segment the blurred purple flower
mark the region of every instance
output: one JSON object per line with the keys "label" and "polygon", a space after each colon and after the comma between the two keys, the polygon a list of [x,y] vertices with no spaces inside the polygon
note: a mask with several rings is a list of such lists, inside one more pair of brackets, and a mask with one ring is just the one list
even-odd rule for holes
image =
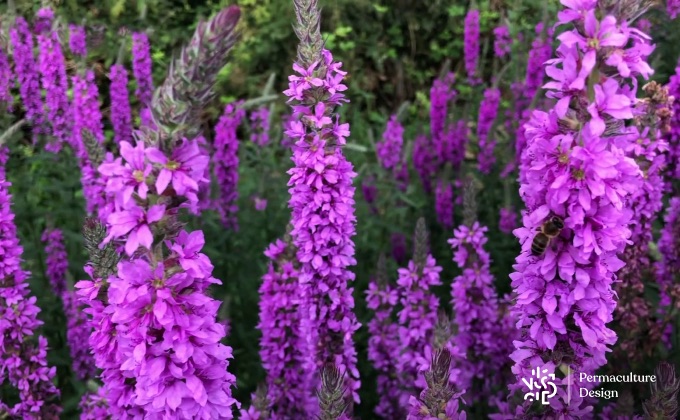
{"label": "blurred purple flower", "polygon": [[114,132],[114,139],[115,143],[128,142],[132,142],[132,120],[128,89],[127,90],[128,78],[128,73],[124,66],[120,64],[113,64],[110,69],[110,77],[111,81],[110,88],[111,107],[110,112],[110,118]]}
{"label": "blurred purple flower", "polygon": [[474,86],[480,83],[479,75],[477,73],[477,69],[480,51],[480,33],[479,10],[475,9],[470,9],[467,13],[464,22],[464,62],[469,84]]}

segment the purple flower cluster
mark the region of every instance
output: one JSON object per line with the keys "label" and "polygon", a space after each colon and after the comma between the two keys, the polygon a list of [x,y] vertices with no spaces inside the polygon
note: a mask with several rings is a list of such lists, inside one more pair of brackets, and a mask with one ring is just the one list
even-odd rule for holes
{"label": "purple flower cluster", "polygon": [[[441,285],[440,274],[442,268],[438,266],[432,255],[428,253],[423,260],[421,255],[415,255],[413,260],[409,261],[407,267],[398,269],[399,276],[397,282],[398,286],[399,298],[402,308],[397,315],[398,319],[399,357],[397,361],[397,370],[406,388],[401,391],[399,401],[401,407],[406,407],[419,378],[421,370],[422,359],[425,354],[425,348],[431,345],[435,325],[437,321],[439,301],[430,288]],[[419,254],[419,248],[428,244],[417,241],[416,246],[417,250],[415,254]],[[410,388],[407,384],[412,384]]]}
{"label": "purple flower cluster", "polygon": [[36,297],[29,297],[28,273],[21,269],[20,262],[23,249],[19,243],[14,217],[11,208],[10,182],[6,179],[5,167],[8,157],[8,150],[4,147],[0,147],[0,254],[2,258],[0,265],[0,334],[3,338],[0,342],[0,387],[7,378],[9,385],[17,389],[19,394],[19,402],[11,407],[1,407],[9,413],[10,418],[35,419],[57,419],[62,409],[55,403],[60,393],[52,382],[57,368],[47,366],[47,341],[43,336],[34,336],[36,329],[43,323],[36,317],[40,310],[36,304]]}
{"label": "purple flower cluster", "polygon": [[[606,363],[605,354],[616,340],[616,334],[605,325],[610,322],[616,304],[612,287],[616,274],[626,263],[616,255],[624,250],[631,232],[628,226],[633,213],[627,202],[641,185],[641,172],[635,161],[625,155],[629,145],[638,138],[637,129],[625,126],[625,120],[632,118],[636,89],[628,85],[629,78],[637,76],[649,77],[651,70],[644,60],[650,52],[646,35],[611,16],[595,10],[595,2],[574,2],[562,0],[566,8],[559,13],[559,24],[574,23],[574,28],[561,34],[557,57],[549,61],[546,72],[552,79],[546,86],[557,103],[549,112],[535,111],[526,127],[527,145],[522,161],[524,175],[521,179],[520,193],[527,207],[522,226],[514,232],[522,245],[522,252],[517,258],[511,278],[517,300],[514,309],[521,335],[511,356],[515,364],[513,371],[518,378],[529,378],[534,367],[547,368],[550,374],[562,364],[569,364],[570,372],[592,372]],[[558,397],[551,400],[551,410],[567,417],[580,417],[592,411],[591,402],[578,397],[577,377],[572,383],[571,401],[566,401],[567,391],[559,385]],[[564,228],[542,255],[532,255],[532,243],[538,229],[553,216],[564,220]],[[564,356],[547,366],[541,356],[556,352]],[[556,382],[566,383],[568,377]]]}
{"label": "purple flower cluster", "polygon": [[463,272],[453,280],[451,294],[452,298],[451,302],[458,330],[453,342],[466,357],[457,364],[460,370],[457,383],[459,387],[468,391],[467,402],[477,402],[481,395],[489,395],[493,392],[501,391],[505,379],[501,373],[508,364],[507,356],[512,349],[512,327],[503,318],[499,310],[499,301],[494,286],[494,279],[490,271],[491,260],[489,253],[483,248],[487,240],[485,235],[488,229],[476,222],[470,227],[463,225],[454,230],[454,237],[448,241],[452,248],[454,255],[453,259]]}
{"label": "purple flower cluster", "polygon": [[269,137],[270,123],[270,111],[268,106],[262,106],[250,114],[251,128],[251,141],[261,147],[269,143],[270,139]]}
{"label": "purple flower cluster", "polygon": [[667,12],[671,19],[675,19],[680,13],[680,0],[667,0]]}
{"label": "purple flower cluster", "polygon": [[70,24],[69,27],[70,38],[69,39],[69,47],[72,53],[80,56],[84,59],[87,55],[86,35],[84,27],[76,25]]}
{"label": "purple flower cluster", "polygon": [[480,80],[477,74],[477,70],[480,52],[480,31],[479,10],[475,9],[470,9],[467,14],[464,21],[464,58],[465,68],[470,85],[475,85],[479,84]]}
{"label": "purple flower cluster", "polygon": [[671,76],[668,86],[668,93],[675,98],[672,108],[673,114],[670,124],[670,130],[667,134],[667,138],[669,147],[668,156],[668,164],[667,173],[670,178],[680,179],[680,61],[679,59],[675,69],[675,74]]}
{"label": "purple flower cluster", "polygon": [[304,418],[306,414],[315,410],[316,403],[312,396],[310,372],[315,368],[308,365],[309,361],[305,352],[305,338],[300,328],[301,304],[300,286],[298,282],[299,273],[295,259],[295,250],[293,245],[277,239],[264,253],[271,261],[260,288],[260,320],[258,327],[262,333],[260,344],[260,354],[263,366],[266,372],[267,399],[271,405],[273,418]]}
{"label": "purple flower cluster", "polygon": [[[20,15],[15,21],[9,32],[13,51],[13,57],[15,65],[15,71],[23,106],[26,112],[26,119],[32,123],[34,132],[41,132],[42,126],[44,122],[43,104],[41,94],[38,70],[33,53],[34,44],[32,34],[27,23]],[[51,143],[47,149],[57,153],[61,146],[59,143]]]}
{"label": "purple flower cluster", "polygon": [[391,172],[396,177],[398,172],[404,164],[403,159],[403,137],[404,129],[396,115],[392,115],[387,123],[386,127],[381,140],[376,143],[376,149],[378,161],[383,168]]}
{"label": "purple flower cluster", "polygon": [[46,264],[46,274],[52,286],[52,290],[56,296],[60,297],[63,303],[64,312],[67,319],[67,340],[73,365],[73,369],[77,376],[82,380],[95,377],[96,369],[93,358],[89,351],[88,341],[91,329],[89,324],[77,302],[73,291],[67,290],[66,279],[68,268],[68,259],[61,230],[52,228],[44,230],[41,241],[45,242]]}
{"label": "purple flower cluster", "polygon": [[152,75],[152,63],[148,36],[142,32],[137,32],[132,34],[132,63],[133,73],[137,82],[137,86],[135,91],[135,95],[143,105],[148,106],[151,102],[154,89]]}
{"label": "purple flower cluster", "polygon": [[453,186],[450,182],[440,179],[437,184],[435,191],[435,208],[437,220],[446,230],[453,228],[453,221],[454,211],[453,207],[454,199]]}
{"label": "purple flower cluster", "polygon": [[128,72],[122,64],[113,64],[110,69],[110,77],[111,81],[110,88],[110,96],[111,100],[110,117],[114,133],[114,140],[118,145],[122,142],[132,142],[132,116],[127,86],[128,82]]}
{"label": "purple flower cluster", "polygon": [[238,184],[239,176],[238,172],[239,162],[238,152],[239,148],[239,140],[237,134],[238,127],[245,116],[245,111],[236,104],[227,104],[215,128],[213,165],[218,184],[219,194],[215,205],[220,215],[223,225],[229,229],[238,230]]}
{"label": "purple flower cluster", "polygon": [[478,159],[480,173],[489,174],[495,161],[494,151],[495,147],[495,141],[489,137],[490,132],[497,115],[500,102],[500,98],[501,94],[499,88],[489,88],[484,91],[484,97],[480,105],[477,129],[477,133],[479,148],[479,154]]}
{"label": "purple flower cluster", "polygon": [[499,230],[504,233],[509,234],[517,227],[517,214],[513,207],[506,207],[500,209],[499,220]]}
{"label": "purple flower cluster", "polygon": [[438,158],[430,140],[426,135],[418,135],[415,139],[413,147],[413,165],[421,180],[425,189],[429,193],[432,189],[432,177],[436,172],[438,168]]}
{"label": "purple flower cluster", "polygon": [[49,23],[43,32],[38,32],[37,38],[39,47],[38,66],[41,76],[42,87],[45,91],[45,102],[47,109],[47,116],[52,128],[51,134],[54,138],[53,143],[48,145],[48,150],[57,152],[65,142],[71,145],[77,155],[80,146],[71,135],[72,125],[72,115],[67,94],[69,86],[66,71],[66,64],[57,32],[50,29],[53,12],[49,9],[41,9],[37,14]]}
{"label": "purple flower cluster", "polygon": [[455,82],[455,73],[449,73],[442,79],[436,79],[433,84],[430,90],[430,122],[431,140],[436,152],[440,159],[450,155],[448,148],[449,146],[446,141],[445,130],[447,126],[448,108],[449,103],[456,99],[457,94],[456,90],[452,87]]}
{"label": "purple flower cluster", "polygon": [[512,45],[512,41],[511,37],[510,32],[507,26],[503,25],[497,27],[493,30],[494,36],[494,52],[497,58],[502,58],[510,54]]}
{"label": "purple flower cluster", "polygon": [[390,419],[403,417],[404,408],[399,405],[399,389],[401,382],[396,376],[399,344],[398,327],[392,320],[392,316],[398,301],[398,291],[386,281],[370,281],[366,295],[367,308],[373,311],[374,315],[367,325],[370,336],[368,340],[368,358],[378,373],[377,382],[377,392],[380,397],[379,402],[374,411],[381,418]]}
{"label": "purple flower cluster", "polygon": [[13,99],[10,90],[14,80],[11,67],[7,56],[5,52],[2,44],[0,44],[0,103],[5,103],[5,105],[8,109],[12,107]]}
{"label": "purple flower cluster", "polygon": [[349,124],[341,122],[335,108],[347,100],[342,92],[346,90],[343,80],[346,74],[341,68],[342,63],[334,61],[330,51],[322,50],[320,56],[305,68],[297,62],[293,66],[296,74],[289,75],[289,88],[284,92],[292,106],[294,120],[286,133],[294,142],[292,159],[295,165],[290,171],[289,191],[291,195],[289,206],[292,211],[292,235],[300,264],[300,281],[304,298],[303,309],[309,316],[303,317],[303,332],[306,336],[311,358],[317,366],[334,365],[346,376],[345,383],[355,402],[359,402],[358,389],[360,385],[356,350],[351,336],[360,326],[353,311],[354,303],[350,283],[355,277],[348,267],[357,263],[354,257],[355,209],[353,180],[356,176],[351,163],[345,158],[342,148],[350,134]]}
{"label": "purple flower cluster", "polygon": [[664,226],[661,232],[661,236],[658,241],[658,248],[663,258],[657,262],[655,266],[658,284],[660,284],[662,293],[659,305],[665,314],[671,304],[671,294],[675,296],[680,296],[679,290],[680,280],[680,198],[674,196],[670,201],[664,220]]}
{"label": "purple flower cluster", "polygon": [[97,393],[88,392],[84,394],[79,404],[79,407],[81,411],[81,415],[80,420],[109,420],[111,418],[106,398],[103,391],[103,388],[99,388]]}

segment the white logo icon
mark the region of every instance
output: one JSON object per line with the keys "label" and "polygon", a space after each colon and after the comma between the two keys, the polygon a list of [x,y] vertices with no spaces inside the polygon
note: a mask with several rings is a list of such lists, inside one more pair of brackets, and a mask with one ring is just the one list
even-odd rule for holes
{"label": "white logo icon", "polygon": [[[526,378],[521,378],[525,385],[529,388],[529,392],[525,394],[524,400],[536,401],[540,400],[542,405],[549,405],[548,400],[556,395],[558,389],[553,381],[555,377],[554,373],[547,374],[548,370],[546,368],[541,371],[538,367],[532,370],[532,376],[528,382]],[[534,381],[534,376],[538,380]],[[552,387],[552,391],[548,389]]]}

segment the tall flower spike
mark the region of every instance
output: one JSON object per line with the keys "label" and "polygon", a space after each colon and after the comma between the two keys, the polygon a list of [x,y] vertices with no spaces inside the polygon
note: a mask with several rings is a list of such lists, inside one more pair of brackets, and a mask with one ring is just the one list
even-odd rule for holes
{"label": "tall flower spike", "polygon": [[[670,78],[668,86],[669,95],[674,96],[674,101],[672,107],[673,115],[670,124],[670,129],[666,135],[669,146],[668,157],[667,161],[668,165],[667,172],[670,179],[680,180],[680,58],[675,66],[675,72]],[[680,191],[674,191],[674,195],[678,195]]]}
{"label": "tall flower spike", "polygon": [[497,88],[489,88],[484,91],[484,97],[480,105],[477,129],[477,133],[479,148],[479,171],[485,174],[489,174],[496,160],[494,155],[495,145],[495,141],[491,132],[491,129],[496,118],[500,101],[500,90]]}
{"label": "tall flower spike", "polygon": [[207,22],[199,23],[190,42],[182,49],[178,57],[172,61],[167,78],[154,94],[151,107],[163,141],[160,147],[165,150],[170,150],[184,138],[193,139],[199,135],[200,129],[199,119],[205,105],[211,102],[216,94],[214,87],[217,75],[226,63],[228,54],[237,40],[235,29],[240,17],[240,8],[234,5],[223,9]]}
{"label": "tall flower spike", "polygon": [[414,250],[413,259],[409,262],[407,267],[398,269],[399,276],[397,281],[400,301],[402,308],[397,315],[398,319],[399,355],[397,362],[397,369],[402,382],[400,398],[400,405],[404,407],[408,406],[408,398],[414,391],[421,376],[419,371],[421,360],[425,355],[425,350],[432,342],[434,327],[437,322],[439,300],[430,289],[435,286],[441,285],[440,276],[441,268],[429,252],[429,246],[428,235],[424,218],[419,218],[417,222],[414,237]]}
{"label": "tall flower spike", "polygon": [[[10,30],[10,39],[12,47],[18,86],[23,106],[26,111],[26,119],[31,123],[34,133],[39,133],[45,130],[43,126],[45,119],[41,94],[38,70],[33,52],[34,48],[33,35],[30,30],[27,23],[23,17],[18,16]],[[50,151],[58,152],[61,146],[59,143],[50,143]]]}
{"label": "tall flower spike", "polygon": [[286,235],[285,241],[278,240],[270,245],[264,254],[270,259],[267,273],[262,277],[259,308],[260,316],[258,327],[262,333],[260,341],[260,355],[266,374],[267,396],[274,418],[303,418],[315,403],[310,385],[308,360],[301,344],[305,343],[300,328],[300,293],[298,279],[299,263],[295,260],[296,249],[291,243],[290,235]]}
{"label": "tall flower spike", "polygon": [[655,371],[657,381],[651,384],[651,397],[643,403],[643,407],[646,419],[653,420],[672,419],[676,418],[679,412],[678,405],[678,393],[680,389],[680,381],[676,376],[675,367],[667,362],[661,362]]}
{"label": "tall flower spike", "polygon": [[114,140],[117,145],[124,141],[128,142],[132,142],[132,120],[128,89],[127,90],[128,78],[128,72],[122,64],[113,64],[110,69],[110,80],[111,78],[110,91],[111,105],[110,118],[114,132]]}
{"label": "tall flower spike", "polygon": [[0,238],[0,254],[3,258],[0,268],[0,335],[3,339],[0,343],[0,387],[7,380],[10,385],[18,390],[19,402],[12,407],[0,406],[0,417],[5,410],[10,418],[57,420],[62,408],[58,406],[59,391],[52,382],[57,368],[47,366],[47,340],[42,336],[35,336],[36,329],[43,323],[36,317],[40,310],[36,304],[36,297],[29,297],[30,291],[26,280],[29,274],[20,267],[23,249],[19,243],[14,217],[11,208],[11,196],[8,191],[11,183],[7,181],[5,167],[8,157],[8,149],[0,145]]}
{"label": "tall flower spike", "polygon": [[368,358],[378,372],[377,383],[377,390],[380,397],[375,413],[383,419],[404,418],[403,408],[399,404],[399,391],[400,382],[397,376],[397,363],[399,345],[397,324],[391,319],[398,300],[398,293],[394,286],[389,283],[385,256],[381,254],[378,261],[376,278],[370,282],[366,294],[367,307],[375,313],[368,325],[369,338],[368,343]]}
{"label": "tall flower spike", "polygon": [[238,231],[238,206],[239,154],[239,140],[237,134],[238,129],[245,116],[245,111],[238,107],[239,103],[226,105],[223,113],[215,127],[213,165],[218,185],[218,196],[215,204],[223,225],[227,228]]}
{"label": "tall flower spike", "polygon": [[11,87],[14,83],[14,77],[5,48],[4,43],[0,34],[0,104],[4,103],[4,109],[12,110],[13,99],[10,91]]}
{"label": "tall flower spike", "polygon": [[152,75],[152,63],[149,39],[146,33],[142,32],[137,32],[132,34],[132,65],[133,71],[137,84],[135,94],[144,107],[148,107],[152,99],[154,89]]}
{"label": "tall flower spike", "polygon": [[301,262],[300,278],[304,317],[301,321],[310,359],[318,368],[327,364],[336,365],[346,376],[347,389],[358,404],[359,373],[356,367],[357,357],[352,335],[360,326],[353,311],[354,303],[350,283],[356,277],[349,267],[356,264],[353,238],[356,224],[353,178],[357,177],[352,165],[344,155],[342,147],[350,133],[348,123],[341,123],[336,108],[347,100],[342,92],[348,89],[342,82],[346,72],[342,70],[340,62],[335,62],[330,51],[317,49],[319,12],[314,1],[295,1],[298,18],[296,32],[300,37],[301,62],[293,64],[294,75],[289,76],[289,88],[284,92],[293,110],[293,118],[286,133],[294,142],[292,159],[295,166],[288,172],[291,176],[288,184],[291,197],[289,203],[292,213],[292,236],[298,249],[297,258]]}
{"label": "tall flower spike", "polygon": [[[558,16],[560,25],[569,25],[569,29],[559,35],[557,57],[547,62],[546,73],[552,80],[543,87],[549,90],[548,97],[557,101],[547,112],[534,111],[529,122],[524,126],[527,143],[521,158],[520,194],[527,208],[523,218],[523,226],[514,231],[522,247],[511,275],[513,291],[518,298],[513,308],[520,334],[511,357],[514,362],[513,372],[517,377],[517,386],[512,389],[528,391],[524,384],[532,375],[532,369],[543,369],[556,376],[557,393],[544,412],[543,416],[573,418],[592,416],[593,401],[579,393],[579,388],[594,386],[580,381],[575,372],[591,374],[606,363],[606,354],[617,339],[616,334],[606,325],[612,321],[616,302],[612,287],[618,272],[625,264],[617,255],[624,251],[631,234],[629,226],[633,212],[629,200],[641,185],[641,172],[636,162],[625,154],[639,135],[636,128],[626,124],[632,117],[637,85],[633,78],[652,74],[645,60],[651,51],[649,37],[601,8],[606,2],[576,2],[561,0],[564,7]],[[534,242],[540,229],[545,229],[553,240]]]}
{"label": "tall flower spike", "polygon": [[467,12],[464,23],[464,60],[466,72],[468,77],[468,81],[470,85],[477,85],[480,81],[477,68],[479,59],[480,49],[480,33],[479,10],[475,9],[472,9]]}

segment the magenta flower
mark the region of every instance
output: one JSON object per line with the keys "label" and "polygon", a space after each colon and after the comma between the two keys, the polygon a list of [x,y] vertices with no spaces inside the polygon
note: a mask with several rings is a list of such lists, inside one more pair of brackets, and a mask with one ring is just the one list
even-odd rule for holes
{"label": "magenta flower", "polygon": [[507,208],[501,208],[499,216],[499,230],[504,233],[509,234],[517,227],[517,215],[515,211],[512,207]]}
{"label": "magenta flower", "polygon": [[149,189],[146,179],[150,176],[152,169],[151,165],[145,160],[147,150],[142,142],[138,142],[134,148],[129,142],[121,142],[120,149],[121,158],[117,158],[115,161],[102,163],[99,168],[99,172],[103,175],[107,177],[107,182],[106,191],[116,197],[116,202],[121,206],[127,206],[135,192],[142,199],[146,199]]}
{"label": "magenta flower", "polygon": [[85,27],[71,24],[70,23],[69,27],[69,32],[70,36],[69,41],[69,47],[72,53],[80,56],[84,58],[87,54]]}
{"label": "magenta flower", "polygon": [[667,12],[669,15],[671,19],[675,19],[680,13],[680,1],[678,0],[667,0]]}
{"label": "magenta flower", "polygon": [[403,127],[398,120],[396,115],[392,115],[387,123],[386,127],[381,140],[376,143],[376,151],[378,159],[382,167],[389,171],[396,172],[402,159],[403,137]]}
{"label": "magenta flower", "polygon": [[146,155],[149,161],[156,164],[161,165],[160,170],[157,176],[155,185],[157,194],[162,194],[170,184],[176,193],[187,198],[188,198],[191,205],[196,205],[198,201],[197,195],[199,187],[199,182],[207,182],[208,180],[204,178],[206,168],[209,164],[209,158],[200,150],[197,139],[190,141],[185,139],[183,143],[173,150],[169,158],[162,152],[159,149],[151,147],[146,149]]}
{"label": "magenta flower", "polygon": [[155,205],[150,207],[148,211],[136,206],[132,206],[131,208],[114,212],[108,216],[107,221],[109,228],[109,233],[103,243],[107,243],[113,239],[120,238],[126,236],[125,249],[126,253],[130,256],[141,246],[150,249],[153,242],[153,236],[149,225],[162,219],[165,213],[166,205]]}
{"label": "magenta flower", "polygon": [[238,127],[245,116],[245,111],[236,104],[227,104],[215,128],[213,163],[216,178],[217,178],[219,194],[215,204],[223,225],[228,228],[238,231],[238,202],[239,158],[238,154],[239,146],[239,140],[237,134]]}
{"label": "magenta flower", "polygon": [[502,25],[495,28],[493,32],[494,34],[494,52],[497,58],[502,58],[510,54],[511,51],[512,41],[509,30],[507,26]]}
{"label": "magenta flower", "polygon": [[497,115],[501,95],[499,89],[495,88],[489,88],[484,91],[484,97],[480,104],[479,113],[479,117],[477,127],[477,134],[480,152],[478,157],[479,163],[479,171],[485,174],[489,174],[495,161],[494,151],[495,147],[495,142],[493,138],[489,138],[490,132]]}
{"label": "magenta flower", "polygon": [[479,78],[477,74],[477,68],[480,51],[480,40],[479,42],[480,33],[479,10],[474,9],[470,9],[466,15],[464,23],[464,58],[465,68],[468,78],[469,84],[474,85],[479,84]]}
{"label": "magenta flower", "polygon": [[7,109],[11,110],[13,100],[10,89],[14,82],[14,76],[12,72],[8,58],[5,52],[0,48],[0,103],[5,102]]}
{"label": "magenta flower", "polygon": [[435,209],[438,223],[439,223],[447,230],[453,228],[453,221],[454,211],[453,207],[454,197],[452,184],[443,180],[439,180],[435,190]]}
{"label": "magenta flower", "polygon": [[259,146],[263,146],[269,143],[270,115],[269,107],[263,106],[252,112],[250,116],[251,126],[251,141],[252,141]]}

